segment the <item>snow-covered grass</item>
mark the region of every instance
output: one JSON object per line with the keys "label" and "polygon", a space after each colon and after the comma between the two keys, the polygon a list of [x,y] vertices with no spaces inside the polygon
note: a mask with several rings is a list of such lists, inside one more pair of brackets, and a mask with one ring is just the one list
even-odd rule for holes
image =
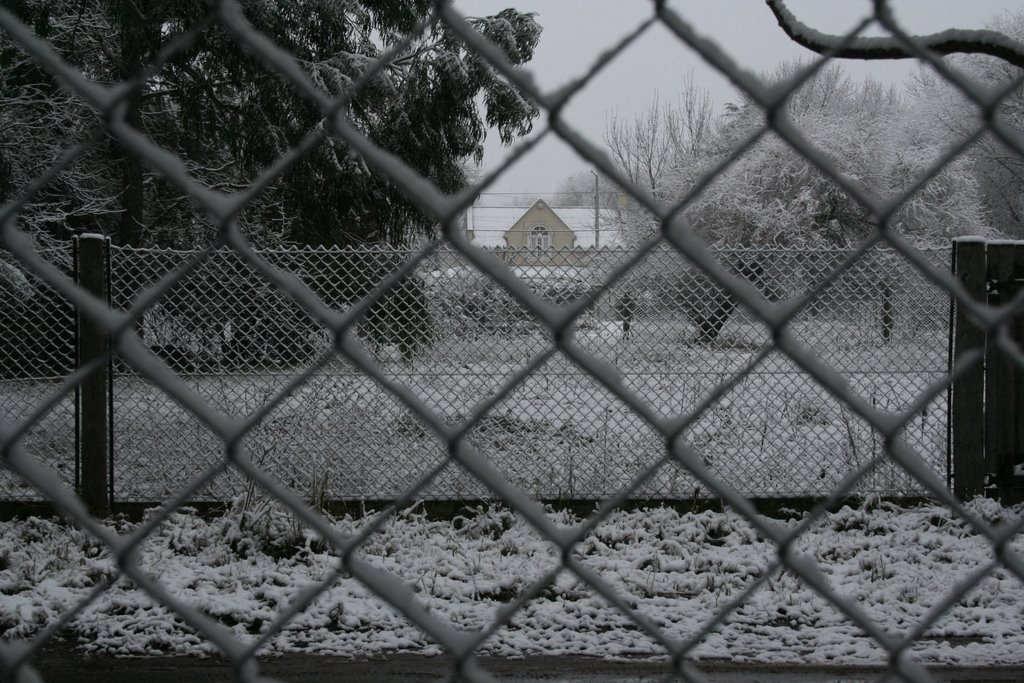
{"label": "snow-covered grass", "polygon": [[[21,439],[22,446],[50,467],[69,485],[73,485],[75,473],[74,453],[75,433],[74,394],[63,398],[49,411],[42,415],[34,425]],[[49,379],[0,379],[0,420],[10,425],[16,425],[30,418],[39,405],[44,403],[61,390],[59,378]],[[5,468],[0,468],[0,498],[29,499],[37,496],[35,491]]]}
{"label": "snow-covered grass", "polygon": [[[612,513],[572,553],[672,640],[687,640],[754,581],[761,579],[778,552],[734,512],[686,512],[656,508]],[[275,505],[247,505],[208,521],[188,511],[176,512],[140,550],[139,564],[177,597],[227,625],[241,641],[253,642],[306,585],[320,581],[340,562],[337,554]],[[989,563],[995,554],[989,543],[939,505],[905,508],[883,503],[826,514],[795,542],[795,551],[813,559],[836,592],[855,604],[896,639],[908,633],[934,604]],[[358,550],[362,559],[401,578],[435,617],[459,630],[482,629],[559,562],[560,553],[517,516],[501,507],[471,509],[451,520],[431,519],[415,508],[396,515]],[[888,654],[828,602],[789,571],[776,571],[691,653],[695,658],[788,663],[885,664]],[[6,641],[29,637],[66,612],[116,569],[104,548],[77,529],[57,521],[30,519],[0,523],[0,628]],[[481,652],[504,656],[575,654],[615,657],[664,655],[659,645],[568,570],[563,570],[482,644]],[[301,652],[366,656],[399,651],[437,655],[441,648],[354,579],[345,574],[263,647],[266,653]],[[980,577],[970,592],[913,643],[912,654],[919,661],[963,665],[1024,664],[1024,584],[1001,566]],[[121,579],[71,622],[69,636],[84,650],[122,654],[211,653],[213,648],[166,609]],[[968,507],[992,521],[1019,517],[1022,512],[979,499]],[[370,519],[345,517],[334,521],[340,534],[355,534]],[[571,527],[581,521],[567,512],[548,512],[557,524]],[[1008,552],[1024,552],[1019,536],[1005,545]],[[777,523],[792,526],[801,520],[795,513]],[[133,527],[124,521],[113,524],[122,533]]]}
{"label": "snow-covered grass", "polygon": [[[712,471],[750,497],[823,496],[852,470],[884,454],[878,435],[783,355],[774,352],[692,425],[686,436]],[[563,356],[551,358],[490,411],[468,436],[512,482],[539,498],[599,498],[621,489],[664,453],[664,441],[643,419]],[[446,457],[446,448],[381,386],[340,360],[317,374],[287,397],[244,442],[251,458],[301,493],[326,476],[329,497],[385,500],[401,494]],[[714,343],[695,343],[693,326],[678,316],[638,319],[630,336],[623,339],[620,322],[606,320],[577,331],[577,343],[620,369],[624,386],[665,417],[693,411],[716,387],[744,371],[769,338],[763,326],[737,314]],[[144,379],[127,373],[116,377],[114,404],[115,490],[118,501],[162,501],[223,457],[223,443],[194,416]],[[466,419],[478,404],[496,393],[551,341],[538,331],[445,337],[409,362],[380,354],[380,372],[419,395],[427,405],[454,424]],[[946,340],[936,333],[914,335],[909,328],[889,344],[851,324],[831,320],[826,324],[799,324],[795,331],[847,377],[852,390],[884,411],[902,411],[928,384],[944,377]],[[182,378],[217,411],[246,417],[279,394],[300,369],[237,375],[187,375]],[[72,481],[73,423],[67,400],[32,429],[23,442],[28,450]],[[945,466],[946,412],[943,396],[909,421],[904,435],[941,477]],[[650,498],[694,498],[708,493],[684,469],[669,464],[649,480],[639,495]],[[57,386],[24,383],[0,385],[0,408],[14,423]],[[474,479],[453,465],[440,475],[425,496],[460,499],[488,494]],[[916,494],[916,485],[892,466],[883,466],[865,480],[860,494]],[[206,500],[227,500],[244,490],[244,480],[228,472],[203,489]],[[0,495],[18,499],[33,494],[23,486],[0,479]]]}
{"label": "snow-covered grass", "polygon": [[[826,494],[850,471],[882,453],[882,440],[861,420],[781,359],[771,359],[705,412],[686,434],[712,470],[748,496],[810,496]],[[478,423],[468,436],[510,480],[540,498],[600,497],[619,489],[664,452],[664,440],[624,404],[591,379],[561,361],[528,379]],[[446,456],[446,447],[380,387],[365,376],[327,373],[315,377],[280,404],[244,442],[252,459],[302,493],[316,477],[328,474],[331,497],[385,499],[401,493]],[[162,500],[224,455],[221,440],[164,394],[135,378],[121,378],[115,405],[115,483],[118,500]],[[465,419],[477,399],[496,389],[515,368],[467,366],[418,369],[396,379],[413,388],[453,423]],[[640,371],[624,374],[624,385],[669,415],[691,410],[729,374],[655,373]],[[213,404],[235,414],[246,414],[273,397],[288,377],[191,377],[186,380]],[[944,466],[945,406],[941,399],[908,423],[907,438],[940,474]],[[864,375],[851,376],[851,385],[884,407],[899,408],[930,379],[925,375]],[[54,421],[43,421],[24,440],[27,450],[70,477],[72,434],[50,429]],[[666,466],[644,487],[643,496],[689,498],[702,495],[702,488],[680,467]],[[470,477],[452,465],[427,492],[435,497],[464,498],[487,493]],[[893,468],[882,468],[865,485],[862,493],[902,494],[916,488]],[[206,499],[226,500],[241,492],[244,481],[226,473],[202,491]],[[13,485],[3,489],[7,496],[20,497],[27,492]],[[58,437],[66,438],[66,453],[55,447]]]}

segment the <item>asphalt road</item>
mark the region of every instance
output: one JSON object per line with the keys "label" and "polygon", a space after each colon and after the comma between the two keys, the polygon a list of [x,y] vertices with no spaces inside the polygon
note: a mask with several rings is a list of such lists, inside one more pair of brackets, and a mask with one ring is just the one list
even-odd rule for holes
{"label": "asphalt road", "polygon": [[[187,657],[129,658],[83,655],[62,644],[53,644],[33,660],[33,665],[46,683],[207,683],[233,681],[231,665],[222,660]],[[338,657],[306,655],[287,655],[260,660],[260,673],[289,683],[323,683],[339,681],[346,683],[416,683],[442,680],[451,672],[451,662],[441,657],[431,658],[412,655],[400,655],[370,660],[355,660]],[[483,658],[478,659],[480,666],[504,683],[646,683],[663,680],[668,670],[663,665],[647,662],[610,662],[594,658],[564,657],[536,657],[520,659]],[[699,666],[709,681],[716,683],[852,683],[878,680],[883,670],[864,669],[804,667],[772,667],[732,664],[725,662],[701,662]],[[1024,681],[1024,668],[988,668],[984,669],[943,669],[934,671],[935,680],[942,683],[957,681],[987,682]]]}

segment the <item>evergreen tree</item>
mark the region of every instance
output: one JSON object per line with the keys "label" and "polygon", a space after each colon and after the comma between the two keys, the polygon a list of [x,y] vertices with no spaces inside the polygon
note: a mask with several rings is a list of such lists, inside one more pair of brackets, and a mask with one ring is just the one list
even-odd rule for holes
{"label": "evergreen tree", "polygon": [[[528,132],[539,110],[470,49],[443,22],[435,21],[356,93],[351,87],[388,51],[412,34],[433,9],[431,0],[240,0],[242,11],[253,27],[289,53],[317,86],[334,98],[351,97],[344,113],[358,130],[447,193],[459,192],[467,183],[468,160],[481,160],[487,127],[493,127],[506,145]],[[173,57],[130,94],[120,113],[127,123],[184,160],[191,174],[208,186],[224,192],[239,191],[312,132],[327,125],[322,110],[238,43],[227,28],[214,21],[188,49]],[[422,213],[388,180],[374,173],[343,141],[327,136],[246,208],[238,220],[257,247],[291,243],[338,246],[402,244],[432,231],[436,220]],[[20,215],[20,225],[39,238],[65,237],[69,228],[103,232],[122,245],[190,248],[211,243],[217,231],[179,189],[156,174],[109,135],[103,135],[66,171],[59,174]],[[169,41],[204,20],[212,10],[204,0],[13,0],[4,7],[48,41],[63,58],[90,78],[105,84],[124,82],[145,72]],[[0,201],[9,200],[91,130],[102,130],[102,115],[65,90],[0,29]],[[431,322],[421,281],[408,277],[371,309],[360,329],[374,345],[395,344],[407,359],[431,338]],[[510,63],[520,65],[531,60],[541,31],[531,15],[507,9],[494,16],[467,20],[502,50]],[[342,306],[367,294],[400,260],[396,255],[340,275],[353,282],[350,300],[331,302]],[[274,311],[232,311],[240,347],[257,348],[256,339],[244,338]]]}
{"label": "evergreen tree", "polygon": [[[325,125],[321,110],[244,49],[224,27],[214,22],[191,48],[169,61],[125,102],[126,121],[183,158],[194,175],[210,186],[229,192],[243,187],[312,130]],[[465,186],[465,159],[481,157],[487,126],[495,127],[505,144],[530,131],[537,108],[464,45],[442,22],[436,22],[353,97],[346,113],[359,130],[448,193]],[[342,141],[329,137],[294,166],[240,218],[256,243],[294,242],[313,244],[399,243],[432,230],[433,219],[420,213],[390,182],[374,174]],[[430,0],[244,0],[239,4],[254,27],[287,51],[318,86],[334,97],[349,94],[353,82],[431,13]],[[199,22],[211,10],[202,0],[19,0],[7,6],[85,74],[102,82],[124,81],[148,65],[171,38]],[[111,141],[75,163],[74,172],[89,178],[95,198],[73,184],[54,185],[52,193],[68,195],[65,217],[81,214],[122,244],[191,246],[209,241],[213,231],[181,193]],[[14,123],[0,131],[0,199],[8,199],[100,118],[63,90],[0,32],[0,63],[19,67],[0,77],[0,111]],[[530,61],[541,30],[530,15],[506,9],[496,16],[470,19],[477,29],[498,45],[513,65]],[[25,129],[26,120],[51,119],[52,125],[37,134]],[[54,216],[40,221],[27,214],[22,222],[45,233]],[[9,107],[28,96],[32,106]]]}

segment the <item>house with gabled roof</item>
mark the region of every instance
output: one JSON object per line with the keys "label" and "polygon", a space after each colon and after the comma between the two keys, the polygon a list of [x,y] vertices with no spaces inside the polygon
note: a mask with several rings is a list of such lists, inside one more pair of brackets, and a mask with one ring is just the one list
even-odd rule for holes
{"label": "house with gabled roof", "polygon": [[533,265],[586,266],[590,252],[600,247],[618,246],[620,242],[619,219],[616,211],[602,208],[596,217],[593,209],[585,207],[552,207],[544,199],[539,199],[527,209],[520,207],[471,207],[465,215],[464,223],[467,236],[476,246],[503,252],[509,261],[517,265]]}
{"label": "house with gabled roof", "polygon": [[542,199],[538,199],[528,210],[505,231],[503,236],[507,248],[520,249],[525,248],[535,252],[576,248],[576,236],[574,232],[558,214]]}

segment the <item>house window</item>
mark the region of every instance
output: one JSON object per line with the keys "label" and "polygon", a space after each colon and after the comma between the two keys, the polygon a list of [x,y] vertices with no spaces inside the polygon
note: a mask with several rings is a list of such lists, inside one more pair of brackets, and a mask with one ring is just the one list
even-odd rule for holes
{"label": "house window", "polygon": [[545,251],[551,249],[551,236],[549,230],[543,226],[537,226],[531,229],[528,238],[528,249],[535,251]]}

